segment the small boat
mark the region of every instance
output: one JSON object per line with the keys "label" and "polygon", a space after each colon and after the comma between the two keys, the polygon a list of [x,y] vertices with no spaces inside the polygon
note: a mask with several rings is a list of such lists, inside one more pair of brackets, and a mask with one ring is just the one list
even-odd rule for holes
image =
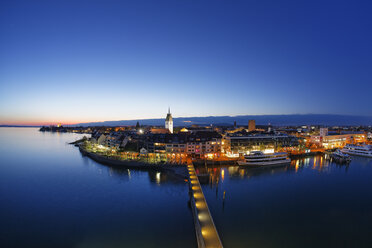
{"label": "small boat", "polygon": [[347,154],[342,152],[341,150],[337,149],[336,151],[330,154],[331,159],[336,162],[341,163],[350,163],[351,159],[351,157]]}
{"label": "small boat", "polygon": [[352,155],[368,157],[372,158],[372,146],[370,145],[355,145],[347,144],[341,151],[350,155]]}
{"label": "small boat", "polygon": [[244,160],[238,161],[237,162],[240,166],[251,167],[265,167],[278,166],[282,166],[290,164],[291,160],[291,159],[288,158],[288,154],[286,153],[280,153],[264,154],[263,152],[259,151],[254,151],[247,155],[244,156]]}

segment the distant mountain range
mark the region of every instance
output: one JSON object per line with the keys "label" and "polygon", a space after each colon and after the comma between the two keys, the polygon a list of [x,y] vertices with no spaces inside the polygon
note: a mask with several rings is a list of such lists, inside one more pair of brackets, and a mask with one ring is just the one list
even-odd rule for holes
{"label": "distant mountain range", "polygon": [[[199,125],[233,125],[234,121],[236,121],[238,125],[248,125],[248,120],[252,119],[256,121],[256,125],[265,125],[269,124],[276,126],[305,125],[323,125],[332,126],[339,125],[337,126],[358,125],[372,125],[372,116],[359,116],[343,115],[321,114],[295,114],[291,115],[252,115],[230,116],[219,116],[197,117],[183,117],[173,118],[174,126],[189,126],[194,124]],[[161,118],[157,119],[145,119],[131,120],[109,121],[100,122],[80,123],[72,126],[115,126],[136,125],[137,121],[142,125],[151,125],[160,126],[164,125],[165,118]]]}

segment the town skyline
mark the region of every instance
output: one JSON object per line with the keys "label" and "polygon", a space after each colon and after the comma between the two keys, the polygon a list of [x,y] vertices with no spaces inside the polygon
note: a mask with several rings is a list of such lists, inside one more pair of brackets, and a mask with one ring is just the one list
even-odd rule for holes
{"label": "town skyline", "polygon": [[[372,126],[372,116],[343,115],[327,114],[291,114],[289,115],[259,115],[213,116],[173,116],[174,126],[206,125],[233,125],[234,123],[238,125],[246,125],[249,120],[253,119],[257,120],[258,125],[294,126],[305,125],[336,126]],[[83,122],[67,123],[59,121],[42,123],[38,122],[34,123],[0,123],[0,126],[45,126],[54,125],[77,126],[134,126],[139,121],[141,125],[150,126],[161,126],[165,118],[164,113],[162,117],[155,118],[135,119],[110,120],[87,122]]]}
{"label": "town skyline", "polygon": [[365,248],[372,244],[372,109],[371,99],[372,85],[372,1],[332,0],[299,1],[295,0],[134,0],[2,0],[0,4],[0,190],[0,247],[45,247],[62,248],[79,247],[224,248],[326,247]]}

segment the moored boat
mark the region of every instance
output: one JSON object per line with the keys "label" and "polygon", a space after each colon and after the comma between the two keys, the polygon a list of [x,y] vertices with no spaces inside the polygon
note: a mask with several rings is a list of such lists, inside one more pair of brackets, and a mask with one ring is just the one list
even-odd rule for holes
{"label": "moored boat", "polygon": [[354,145],[348,144],[341,150],[342,152],[351,155],[368,157],[372,158],[372,146],[370,145]]}
{"label": "moored boat", "polygon": [[264,154],[263,152],[259,151],[254,151],[249,154],[250,155],[245,155],[243,160],[237,162],[240,166],[253,167],[258,167],[281,166],[288,165],[291,161],[292,160],[288,158],[288,153],[280,153]]}
{"label": "moored boat", "polygon": [[336,150],[335,152],[331,153],[331,155],[330,155],[333,161],[340,163],[349,163],[351,161],[351,157],[348,154],[344,153],[340,150]]}

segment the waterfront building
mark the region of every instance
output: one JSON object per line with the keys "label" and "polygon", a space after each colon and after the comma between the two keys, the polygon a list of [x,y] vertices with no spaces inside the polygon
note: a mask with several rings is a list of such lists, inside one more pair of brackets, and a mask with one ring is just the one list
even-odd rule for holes
{"label": "waterfront building", "polygon": [[364,133],[358,132],[360,133],[339,134],[335,135],[325,135],[327,136],[314,135],[310,136],[310,143],[322,147],[326,148],[324,149],[340,148],[346,145],[346,144],[355,143],[361,143],[366,141],[366,134]]}
{"label": "waterfront building", "polygon": [[186,146],[188,145],[184,144],[172,143],[167,143],[166,146],[166,153],[173,154],[186,154]]}
{"label": "waterfront building", "polygon": [[249,132],[243,131],[224,135],[224,150],[228,156],[236,156],[240,155],[247,154],[251,151],[255,151],[259,150],[265,152],[273,152],[281,147],[288,147],[295,146],[299,145],[297,137],[281,133],[255,132]]}
{"label": "waterfront building", "polygon": [[114,132],[109,135],[106,136],[105,142],[105,146],[109,147],[110,148],[118,150],[121,146],[122,148],[122,144],[126,137],[124,134]]}
{"label": "waterfront building", "polygon": [[114,132],[109,134],[101,134],[97,132],[97,133],[92,134],[92,136],[89,141],[93,144],[104,146],[108,148],[116,149],[116,150],[122,147],[125,147],[130,137],[118,132]]}
{"label": "waterfront building", "polygon": [[216,132],[212,131],[201,131],[192,133],[186,132],[180,132],[176,134],[149,134],[146,139],[144,146],[148,151],[150,153],[154,153],[167,154],[167,156],[182,156],[201,157],[206,156],[211,157],[220,156],[223,151],[221,147],[222,143],[222,135]]}
{"label": "waterfront building", "polygon": [[217,157],[221,156],[221,153],[223,153],[222,144],[222,135],[221,135],[215,131],[200,131],[190,135],[188,138],[187,147],[187,154],[193,157],[201,157],[205,156],[210,157]]}
{"label": "waterfront building", "polygon": [[256,129],[256,127],[255,120],[249,120],[248,123],[248,130],[249,132],[257,130]]}
{"label": "waterfront building", "polygon": [[97,144],[98,140],[101,135],[101,133],[97,131],[94,131],[91,136],[90,141],[92,143]]}
{"label": "waterfront building", "polygon": [[186,137],[183,136],[185,135],[179,134],[172,134],[166,133],[168,134],[155,133],[157,134],[148,134],[144,142],[144,147],[151,153],[163,154],[170,153],[185,153],[186,141]]}
{"label": "waterfront building", "polygon": [[106,140],[106,135],[105,134],[101,134],[97,140],[97,144],[101,145],[105,145],[106,143],[105,144]]}
{"label": "waterfront building", "polygon": [[173,133],[173,120],[171,112],[170,114],[170,109],[169,107],[165,122],[165,128],[169,130],[170,133]]}
{"label": "waterfront building", "polygon": [[186,151],[188,135],[187,133],[177,133],[179,134],[174,134],[166,135],[165,143],[166,153],[171,155],[176,154],[174,155],[179,154],[186,155],[187,151]]}

